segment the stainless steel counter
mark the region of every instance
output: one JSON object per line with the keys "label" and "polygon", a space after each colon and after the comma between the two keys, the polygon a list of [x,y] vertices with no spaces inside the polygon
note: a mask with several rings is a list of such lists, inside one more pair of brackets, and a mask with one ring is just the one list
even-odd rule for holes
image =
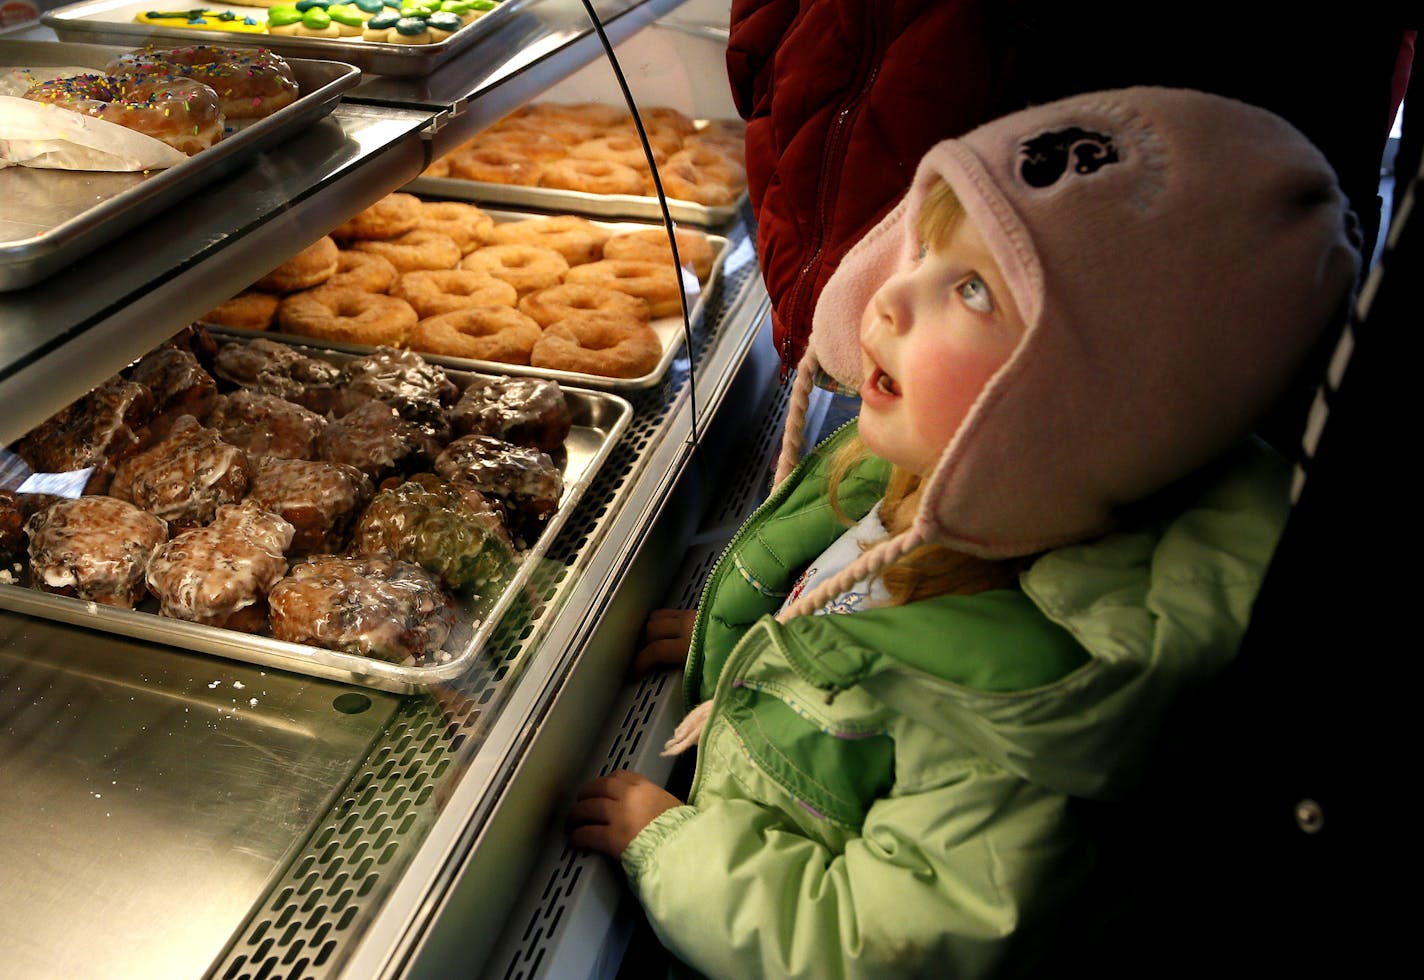
{"label": "stainless steel counter", "polygon": [[[0,814],[0,951],[7,976],[353,977],[481,974],[590,747],[588,734],[618,696],[631,633],[648,600],[643,588],[624,588],[633,563],[664,544],[671,491],[700,458],[693,446],[720,414],[748,410],[737,391],[766,307],[744,212],[720,233],[730,240],[721,284],[666,383],[634,395],[635,420],[532,577],[529,606],[508,615],[469,674],[426,695],[394,696],[6,613],[0,615]],[[214,188],[45,283],[0,298],[0,441],[12,439],[342,220],[414,177],[445,142],[478,128],[602,55],[577,3],[545,0],[532,5],[548,28],[492,69],[419,81],[372,79],[325,120],[222,187]],[[615,43],[677,3],[603,3]]]}
{"label": "stainless steel counter", "polygon": [[201,976],[306,839],[311,822],[321,818],[399,705],[397,698],[143,645],[23,617],[0,618],[0,715],[6,722],[0,815],[0,894],[4,894],[3,946],[6,976],[73,977],[96,974],[152,978]]}

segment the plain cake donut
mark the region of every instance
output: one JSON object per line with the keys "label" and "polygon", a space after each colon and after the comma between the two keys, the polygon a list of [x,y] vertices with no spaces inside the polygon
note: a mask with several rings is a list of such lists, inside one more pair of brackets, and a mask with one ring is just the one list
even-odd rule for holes
{"label": "plain cake donut", "polygon": [[267,330],[271,326],[280,301],[280,296],[255,290],[246,290],[219,305],[200,318],[202,322],[235,328],[258,330]]}
{"label": "plain cake donut", "polygon": [[492,241],[493,219],[476,205],[456,201],[421,201],[417,227],[447,235],[460,247],[462,254],[467,254],[479,247]]}
{"label": "plain cake donut", "polygon": [[568,262],[560,253],[552,249],[530,244],[504,244],[483,247],[465,257],[460,264],[462,269],[484,273],[508,282],[521,295],[560,283],[570,269]]}
{"label": "plain cake donut", "polygon": [[382,293],[389,292],[396,283],[400,275],[394,266],[383,256],[351,249],[344,249],[339,252],[336,273],[324,284],[333,287],[353,288],[363,292]]}
{"label": "plain cake donut", "polygon": [[518,309],[545,327],[569,317],[587,313],[598,313],[610,318],[640,324],[647,323],[650,315],[647,303],[641,298],[606,287],[589,283],[572,283],[564,283],[528,294],[519,300]]}
{"label": "plain cake donut", "polygon": [[539,178],[539,185],[544,187],[604,195],[643,195],[645,187],[644,178],[638,171],[626,165],[610,160],[590,160],[571,157],[546,164]]}
{"label": "plain cake donut", "polygon": [[492,305],[472,307],[423,319],[418,322],[410,333],[409,346],[415,349],[439,355],[515,364],[528,364],[533,347],[543,334],[540,326],[530,318],[511,307]]}
{"label": "plain cake donut", "polygon": [[[664,228],[652,228],[644,230],[616,235],[604,245],[604,258],[671,263],[673,257],[671,244]],[[691,229],[675,228],[675,233],[679,258],[684,266],[690,267],[699,280],[705,282],[710,275],[714,257],[712,248],[705,234]]]}
{"label": "plain cake donut", "polygon": [[331,236],[323,236],[258,280],[252,288],[265,292],[282,294],[310,288],[325,282],[336,273],[339,263],[339,250]]}
{"label": "plain cake donut", "polygon": [[602,258],[603,245],[611,235],[609,231],[586,218],[573,215],[556,215],[512,221],[493,225],[490,237],[492,244],[530,244],[552,249],[560,253],[570,266],[595,261]]}
{"label": "plain cake donut", "polygon": [[324,339],[377,346],[383,345],[396,346],[402,344],[419,317],[408,303],[396,297],[349,288],[320,287],[285,297],[279,306],[277,318],[283,332]]}
{"label": "plain cake donut", "polygon": [[353,241],[350,248],[379,255],[385,258],[402,273],[431,269],[452,269],[458,265],[462,254],[459,246],[448,235],[425,229],[418,228],[393,238],[382,240],[365,239]]}
{"label": "plain cake donut", "polygon": [[651,318],[678,315],[682,312],[681,285],[677,271],[668,263],[631,260],[605,259],[598,262],[572,267],[565,280],[571,283],[587,283],[613,289],[643,299],[648,305]]}
{"label": "plain cake donut", "polygon": [[483,182],[524,186],[534,186],[539,184],[544,164],[530,159],[509,148],[493,146],[463,148],[450,157],[450,173],[458,177]]}
{"label": "plain cake donut", "polygon": [[637,378],[653,370],[663,354],[662,343],[648,324],[621,322],[599,314],[591,313],[569,317],[546,328],[530,354],[531,366],[618,378]]}
{"label": "plain cake donut", "polygon": [[332,237],[344,241],[362,239],[390,239],[415,229],[421,217],[422,201],[411,194],[397,192],[389,194],[345,221],[331,232]]}
{"label": "plain cake donut", "polygon": [[515,287],[503,280],[481,272],[463,269],[427,270],[408,273],[401,277],[392,294],[406,300],[421,318],[425,318],[475,306],[514,306],[519,296]]}

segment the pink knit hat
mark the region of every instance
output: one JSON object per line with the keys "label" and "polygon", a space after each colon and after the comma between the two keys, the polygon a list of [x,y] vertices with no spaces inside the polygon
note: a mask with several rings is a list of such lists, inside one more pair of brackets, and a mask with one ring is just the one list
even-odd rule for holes
{"label": "pink knit hat", "polygon": [[911,529],[869,550],[840,575],[783,611],[783,619],[818,608],[825,599],[925,542],[938,541],[984,558],[1018,557],[1098,535],[1112,527],[1115,511],[1194,471],[1247,434],[1282,391],[1321,332],[1343,308],[1358,269],[1357,232],[1331,167],[1301,133],[1275,114],[1234,100],[1194,91],[1143,87],[1077,96],[1003,117],[928,151],[904,200],[847,254],[821,294],[806,355],[798,368],[777,480],[784,479],[799,455],[807,398],[820,369],[851,389],[862,382],[858,327],[877,288],[920,251],[915,218],[936,176],[952,186],[998,263],[1027,328],[1017,350],[984,387],[927,482]]}

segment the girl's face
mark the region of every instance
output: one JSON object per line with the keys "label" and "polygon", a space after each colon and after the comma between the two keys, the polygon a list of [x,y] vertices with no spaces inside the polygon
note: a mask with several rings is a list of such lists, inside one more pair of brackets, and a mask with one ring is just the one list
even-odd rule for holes
{"label": "girl's face", "polygon": [[928,477],[988,379],[1008,360],[1026,330],[996,264],[974,225],[962,219],[941,248],[923,249],[920,260],[887,280],[873,297],[860,326],[864,381],[861,387],[860,435],[872,452],[890,462],[922,477]]}

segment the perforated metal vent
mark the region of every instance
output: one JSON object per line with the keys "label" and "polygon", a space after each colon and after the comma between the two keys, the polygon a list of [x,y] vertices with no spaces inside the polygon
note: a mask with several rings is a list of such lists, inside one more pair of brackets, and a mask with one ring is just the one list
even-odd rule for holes
{"label": "perforated metal vent", "polygon": [[[540,975],[566,923],[575,910],[588,875],[603,858],[563,846],[556,854],[546,856],[540,863],[543,885],[537,906],[524,919],[518,946],[507,956],[501,973],[497,962],[492,974],[510,980],[526,980]],[[596,774],[603,775],[621,768],[645,770],[647,757],[654,754],[664,735],[656,735],[655,717],[678,700],[678,677],[664,672],[649,677],[639,684],[617,727],[605,761]],[[519,927],[519,922],[512,922],[511,928]]]}
{"label": "perforated metal vent", "polygon": [[[369,919],[425,837],[441,806],[440,788],[452,765],[478,749],[484,725],[512,688],[527,643],[570,579],[569,572],[621,498],[687,381],[686,361],[677,362],[663,385],[632,394],[634,418],[531,580],[524,607],[512,610],[492,636],[481,662],[456,684],[438,693],[408,697],[330,811],[210,974],[225,980],[293,980],[335,976]],[[727,271],[707,306],[709,313],[694,329],[690,355],[695,365],[726,328],[722,296],[739,297],[756,269],[749,262]],[[743,231],[730,244],[734,248],[746,238]]]}

